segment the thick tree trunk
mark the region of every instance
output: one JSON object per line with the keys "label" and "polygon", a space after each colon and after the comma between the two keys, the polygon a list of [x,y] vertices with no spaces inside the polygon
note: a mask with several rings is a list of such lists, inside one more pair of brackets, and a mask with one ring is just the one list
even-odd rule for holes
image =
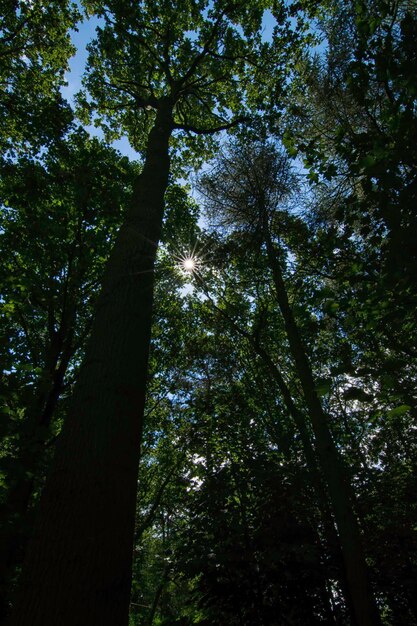
{"label": "thick tree trunk", "polygon": [[144,169],[137,182],[131,208],[120,231],[106,270],[90,338],[69,413],[58,441],[55,457],[41,501],[39,514],[23,570],[20,596],[11,623],[15,626],[107,626],[122,626],[128,623],[128,616],[138,463],[146,385],[153,293],[153,268],[162,222],[164,198],[169,172],[168,142],[172,129],[172,103],[160,102],[155,124],[150,134]]}
{"label": "thick tree trunk", "polygon": [[349,483],[340,457],[330,432],[327,419],[316,391],[311,366],[301,338],[288,299],[284,281],[278,258],[271,239],[268,232],[266,236],[267,253],[273,277],[278,305],[282,314],[291,351],[302,388],[304,397],[314,433],[317,453],[324,476],[326,480],[340,538],[340,542],[346,571],[346,577],[354,613],[353,617],[357,626],[375,626],[381,623],[369,582],[366,563],[362,548],[361,534],[353,506],[353,499]]}

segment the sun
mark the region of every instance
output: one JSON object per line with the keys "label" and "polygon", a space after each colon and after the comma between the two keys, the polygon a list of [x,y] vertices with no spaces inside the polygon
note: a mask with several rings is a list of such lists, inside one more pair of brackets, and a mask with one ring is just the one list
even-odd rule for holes
{"label": "sun", "polygon": [[187,257],[183,259],[181,264],[183,269],[187,272],[192,273],[196,268],[197,262],[195,258],[193,257]]}
{"label": "sun", "polygon": [[189,279],[192,278],[199,277],[205,263],[206,254],[203,254],[204,247],[200,247],[197,252],[197,243],[195,245],[173,255],[177,267],[183,275]]}

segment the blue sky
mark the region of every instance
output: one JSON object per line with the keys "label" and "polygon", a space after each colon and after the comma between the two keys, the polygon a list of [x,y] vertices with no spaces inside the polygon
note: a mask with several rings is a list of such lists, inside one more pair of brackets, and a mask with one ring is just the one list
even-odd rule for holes
{"label": "blue sky", "polygon": [[[86,45],[95,37],[95,29],[102,21],[95,17],[90,17],[78,25],[78,31],[71,31],[71,39],[77,51],[75,55],[70,59],[69,64],[70,69],[66,74],[66,78],[67,86],[60,89],[63,95],[73,106],[75,94],[81,89],[81,82],[87,59],[87,54]],[[112,143],[122,154],[127,156],[131,159],[137,159],[137,154],[131,147],[127,138],[123,138]],[[93,126],[88,126],[87,129],[91,134],[103,138],[102,130]]]}

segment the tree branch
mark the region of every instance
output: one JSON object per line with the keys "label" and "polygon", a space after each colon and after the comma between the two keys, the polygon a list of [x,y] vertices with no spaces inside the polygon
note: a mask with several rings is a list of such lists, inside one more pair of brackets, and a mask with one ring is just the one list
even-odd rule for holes
{"label": "tree branch", "polygon": [[177,82],[178,87],[182,87],[194,73],[199,65],[208,53],[210,51],[210,47],[214,40],[216,36],[225,14],[227,10],[223,10],[218,17],[214,23],[210,33],[201,51],[194,59],[189,68],[182,78]]}
{"label": "tree branch", "polygon": [[193,125],[187,124],[182,124],[174,123],[174,129],[179,130],[183,130],[187,132],[192,132],[199,135],[214,134],[223,130],[227,130],[236,126],[246,121],[248,121],[249,117],[240,117],[228,123],[223,124],[212,128],[199,128]]}
{"label": "tree branch", "polygon": [[156,99],[153,95],[145,97],[141,96],[133,90],[125,86],[105,81],[105,85],[120,92],[130,95],[135,101],[138,106],[145,109],[148,107],[157,108],[158,103]]}

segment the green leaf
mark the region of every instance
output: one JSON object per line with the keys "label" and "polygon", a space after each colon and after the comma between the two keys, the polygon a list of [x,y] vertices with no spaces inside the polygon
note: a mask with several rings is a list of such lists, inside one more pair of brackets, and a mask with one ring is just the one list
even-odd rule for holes
{"label": "green leaf", "polygon": [[411,408],[409,405],[404,404],[397,407],[388,411],[387,416],[391,418],[392,417],[398,417],[403,415],[408,412]]}
{"label": "green leaf", "polygon": [[321,379],[323,380],[319,380],[316,386],[316,392],[319,397],[325,396],[330,394],[332,385],[332,380],[330,379]]}

